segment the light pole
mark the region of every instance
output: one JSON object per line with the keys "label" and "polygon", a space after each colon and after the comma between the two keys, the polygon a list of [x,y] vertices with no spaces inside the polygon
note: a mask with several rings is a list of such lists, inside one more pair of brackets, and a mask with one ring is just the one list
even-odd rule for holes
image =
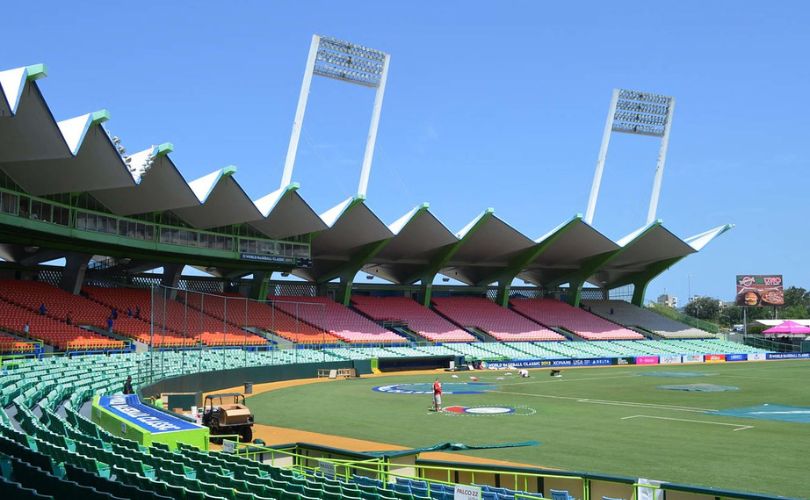
{"label": "light pole", "polygon": [[692,301],[691,281],[692,275],[690,272],[688,275],[688,291],[687,304]]}
{"label": "light pole", "polygon": [[625,89],[614,89],[612,95],[596,167],[584,221],[592,225],[611,134],[613,132],[660,137],[661,141],[657,161],[654,180],[647,217],[647,224],[655,222],[663,175],[675,102],[673,97]]}
{"label": "light pole", "polygon": [[280,187],[284,188],[291,183],[295,160],[313,75],[326,77],[376,89],[375,97],[362,165],[357,195],[366,196],[368,182],[387,77],[390,55],[377,50],[330,37],[313,35],[302,84]]}

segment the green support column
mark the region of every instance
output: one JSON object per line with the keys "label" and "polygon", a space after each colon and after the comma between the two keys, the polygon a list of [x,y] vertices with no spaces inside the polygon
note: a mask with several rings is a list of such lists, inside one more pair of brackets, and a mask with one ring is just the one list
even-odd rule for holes
{"label": "green support column", "polygon": [[250,291],[250,299],[265,301],[269,293],[270,283],[272,272],[255,272],[252,281]]}
{"label": "green support column", "polygon": [[667,259],[650,264],[645,270],[628,277],[627,278],[609,285],[611,289],[630,284],[634,286],[633,296],[631,300],[634,305],[643,306],[644,298],[647,286],[651,281],[679,261],[684,257],[674,257],[676,258]]}
{"label": "green support column", "polygon": [[643,306],[646,289],[648,285],[651,280],[644,280],[642,281],[638,281],[634,283],[634,287],[632,300],[632,304],[641,307]]}
{"label": "green support column", "polygon": [[422,298],[421,302],[424,307],[430,307],[432,295],[432,279],[425,283],[424,280],[421,286],[421,290]]}
{"label": "green support column", "polygon": [[340,277],[340,284],[338,292],[338,296],[336,298],[338,302],[349,307],[351,298],[353,282],[353,275],[350,277]]}
{"label": "green support column", "polygon": [[511,290],[511,280],[507,281],[506,280],[502,281],[499,281],[497,290],[496,303],[503,307],[508,307],[510,288]]}
{"label": "green support column", "polygon": [[581,298],[582,289],[584,285],[584,281],[570,281],[569,284],[569,291],[568,302],[571,306],[575,307],[579,307]]}

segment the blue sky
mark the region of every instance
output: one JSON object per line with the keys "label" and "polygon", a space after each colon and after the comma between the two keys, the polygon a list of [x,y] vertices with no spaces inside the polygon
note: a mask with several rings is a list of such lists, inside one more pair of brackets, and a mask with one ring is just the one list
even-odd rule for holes
{"label": "blue sky", "polygon": [[[0,67],[9,68],[43,62],[50,76],[39,83],[57,120],[104,108],[112,113],[108,127],[132,152],[167,140],[176,146],[172,157],[188,181],[228,164],[238,165],[238,180],[255,199],[278,187],[311,34],[318,33],[343,38],[393,54],[367,203],[389,224],[423,200],[455,232],[488,207],[519,230],[536,238],[585,208],[612,88],[621,87],[674,95],[677,102],[659,212],[667,227],[684,238],[723,223],[735,223],[735,229],[656,279],[648,289],[648,299],[666,291],[685,299],[690,281],[692,293],[732,299],[737,273],[783,273],[786,284],[810,287],[808,201],[809,194],[807,141],[810,136],[810,5],[803,2],[402,2],[15,2],[4,7],[4,26],[0,33]],[[303,195],[320,212],[355,193],[374,91],[324,79],[314,81],[293,180],[301,182]],[[594,226],[615,240],[644,224],[658,145],[654,138],[613,134]]]}

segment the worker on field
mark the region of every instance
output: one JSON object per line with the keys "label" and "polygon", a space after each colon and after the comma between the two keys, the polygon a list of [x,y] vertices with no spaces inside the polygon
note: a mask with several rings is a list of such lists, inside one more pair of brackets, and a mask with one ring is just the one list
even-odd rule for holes
{"label": "worker on field", "polygon": [[434,380],[433,389],[433,410],[437,412],[441,411],[441,407],[442,403],[441,399],[442,393],[442,387],[438,377]]}

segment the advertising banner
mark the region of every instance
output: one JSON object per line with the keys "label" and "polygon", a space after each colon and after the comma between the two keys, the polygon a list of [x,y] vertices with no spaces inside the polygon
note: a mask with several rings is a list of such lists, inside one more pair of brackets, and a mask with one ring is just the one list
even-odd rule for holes
{"label": "advertising banner", "polygon": [[766,353],[766,359],[770,360],[791,359],[810,359],[810,353],[797,353]]}
{"label": "advertising banner", "polygon": [[140,402],[136,395],[95,396],[92,403],[91,418],[94,423],[107,431],[146,446],[151,446],[155,443],[163,443],[173,450],[181,443],[196,447],[202,450],[207,450],[209,443],[209,429],[169,413],[164,412]]}
{"label": "advertising banner", "polygon": [[749,353],[746,358],[750,361],[760,361],[765,360],[767,359],[766,354],[767,353]]}
{"label": "advertising banner", "polygon": [[237,442],[232,440],[224,439],[223,438],[222,447],[222,452],[232,454],[236,452],[237,448]]}
{"label": "advertising banner", "polygon": [[704,362],[709,363],[721,363],[726,361],[725,356],[724,354],[706,354],[708,355],[704,355]]}
{"label": "advertising banner", "polygon": [[114,396],[101,396],[99,400],[99,406],[105,409],[117,417],[140,427],[154,434],[168,432],[191,430],[198,430],[200,426],[188,421],[161,411],[141,403],[136,395],[118,395]]}
{"label": "advertising banner", "polygon": [[762,306],[784,306],[783,284],[782,275],[737,275],[736,280],[736,305],[741,306],[755,307]]}
{"label": "advertising banner", "polygon": [[636,356],[635,359],[635,365],[650,365],[659,364],[659,356]]}
{"label": "advertising banner", "polygon": [[336,472],[335,464],[333,462],[323,461],[319,461],[319,467],[322,474],[327,477],[334,477]]}
{"label": "advertising banner", "polygon": [[682,358],[682,362],[685,363],[702,363],[703,361],[703,356],[698,354],[691,354],[689,355],[683,355]]}
{"label": "advertising banner", "polygon": [[680,364],[682,361],[682,357],[679,355],[663,355],[659,357],[659,360],[660,364]]}
{"label": "advertising banner", "polygon": [[481,500],[482,496],[482,492],[481,488],[477,486],[461,485],[456,485],[454,489],[454,500]]}
{"label": "advertising banner", "polygon": [[561,367],[584,366],[603,366],[616,364],[615,358],[591,358],[587,359],[560,359],[550,360],[546,359],[542,360],[524,360],[487,362],[485,366],[489,369],[505,369],[528,368]]}
{"label": "advertising banner", "polygon": [[725,361],[729,362],[740,361],[744,361],[748,360],[748,355],[746,354],[726,354],[725,357]]}

